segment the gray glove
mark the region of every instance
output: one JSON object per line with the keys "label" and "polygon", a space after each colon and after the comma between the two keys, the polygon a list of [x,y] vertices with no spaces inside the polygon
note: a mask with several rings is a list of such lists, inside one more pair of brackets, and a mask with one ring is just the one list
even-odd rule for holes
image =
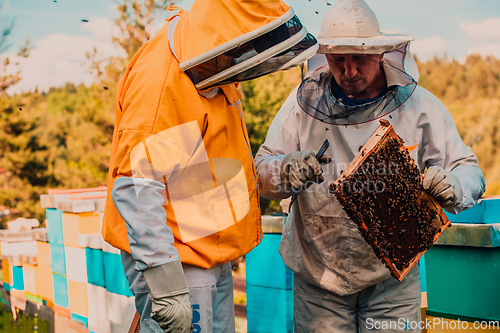
{"label": "gray glove", "polygon": [[319,161],[316,158],[316,152],[309,150],[296,152],[286,155],[282,162],[280,176],[281,174],[281,179],[287,186],[290,185],[296,190],[302,189],[306,184],[313,182],[320,183],[324,181],[321,164],[325,164],[331,162],[331,158],[326,155],[322,156]]}
{"label": "gray glove", "polygon": [[150,294],[152,303],[152,310],[151,317],[158,323],[165,333],[176,332],[181,332],[190,333],[192,328],[192,306],[189,300],[189,291],[182,267],[180,261],[176,261],[149,269],[143,272],[146,281],[150,290]]}
{"label": "gray glove", "polygon": [[459,204],[462,199],[462,187],[457,177],[449,172],[438,166],[430,166],[424,175],[423,180],[423,189],[432,196],[445,208],[453,207]]}

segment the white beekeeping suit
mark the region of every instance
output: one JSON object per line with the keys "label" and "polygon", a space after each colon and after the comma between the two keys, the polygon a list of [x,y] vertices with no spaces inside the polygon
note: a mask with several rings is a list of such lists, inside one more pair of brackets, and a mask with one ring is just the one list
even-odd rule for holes
{"label": "white beekeeping suit", "polygon": [[[456,213],[473,206],[484,191],[485,181],[474,154],[462,141],[450,113],[436,97],[418,85],[418,70],[409,49],[409,43],[414,37],[402,34],[381,33],[375,15],[363,0],[340,0],[325,17],[318,38],[320,45],[318,55],[311,59],[317,68],[310,68],[306,78],[289,96],[272,122],[266,139],[255,157],[262,196],[280,199],[290,197],[292,193],[286,183],[283,164],[301,152],[318,150],[326,138],[331,144],[326,153],[333,162],[322,166],[324,182],[313,185],[301,192],[291,209],[283,234],[280,253],[285,263],[295,274],[294,287],[295,331],[328,332],[362,332],[367,327],[360,322],[369,316],[391,318],[391,310],[397,307],[385,293],[393,294],[397,300],[413,303],[411,307],[400,306],[399,315],[419,320],[420,288],[418,266],[400,283],[391,277],[390,272],[378,259],[371,248],[362,238],[355,223],[351,221],[333,193],[329,193],[328,185],[336,180],[377,127],[381,118],[389,121],[403,141],[421,172],[432,169],[424,183],[430,185],[429,193],[437,198],[449,193],[453,194],[450,205],[443,205],[449,212]],[[361,101],[353,101],[348,95],[336,96],[333,92],[335,83],[324,54],[343,55],[383,55],[380,62],[388,86],[376,97]],[[328,297],[335,297],[337,307],[326,314],[322,313],[331,306],[324,303]],[[364,305],[368,310],[356,313],[364,296],[368,297]],[[324,317],[332,319],[326,325]],[[349,315],[349,304],[354,308]],[[317,313],[307,317],[304,313]],[[440,184],[441,177],[448,179]]]}

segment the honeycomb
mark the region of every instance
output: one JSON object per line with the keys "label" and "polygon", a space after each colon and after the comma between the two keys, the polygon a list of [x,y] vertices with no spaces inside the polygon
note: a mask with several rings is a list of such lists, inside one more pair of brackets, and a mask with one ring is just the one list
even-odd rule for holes
{"label": "honeycomb", "polygon": [[[434,203],[423,190],[421,173],[411,158],[401,139],[396,135],[392,136],[387,135],[382,137],[376,146],[350,174],[341,176],[338,181],[330,185],[330,191],[334,193],[348,215],[357,225],[362,237],[372,248],[377,256],[394,274],[393,269],[401,271],[408,268],[413,259],[421,252],[427,250],[442,231],[443,226],[449,221],[444,221],[440,214],[441,208]],[[366,152],[363,149],[360,153],[364,156]]]}

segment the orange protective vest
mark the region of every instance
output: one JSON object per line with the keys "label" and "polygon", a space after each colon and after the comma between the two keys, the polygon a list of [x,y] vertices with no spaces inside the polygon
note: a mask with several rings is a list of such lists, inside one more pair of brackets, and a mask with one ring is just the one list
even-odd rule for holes
{"label": "orange protective vest", "polygon": [[[245,124],[237,103],[241,96],[234,85],[222,86],[222,92],[211,98],[202,97],[195,88],[188,76],[180,69],[178,60],[173,56],[169,43],[167,24],[136,53],[120,82],[116,102],[116,122],[112,146],[107,199],[102,231],[104,239],[113,246],[130,253],[126,224],[115,207],[111,193],[114,181],[120,176],[152,178],[166,183],[165,205],[167,224],[171,228],[182,263],[209,268],[235,259],[249,252],[262,239],[261,220],[256,174]],[[280,1],[196,0],[189,12],[181,11],[174,35],[175,50],[180,62],[188,60],[232,39],[268,23],[285,13],[290,8]]]}

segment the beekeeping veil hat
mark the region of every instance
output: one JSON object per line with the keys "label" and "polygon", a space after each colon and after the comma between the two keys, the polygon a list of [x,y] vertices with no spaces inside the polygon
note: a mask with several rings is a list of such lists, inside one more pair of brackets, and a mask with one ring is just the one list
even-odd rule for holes
{"label": "beekeeping veil hat", "polygon": [[196,0],[188,12],[180,12],[172,23],[168,38],[174,46],[172,51],[180,63],[180,67],[191,79],[197,89],[202,90],[218,86],[256,78],[280,70],[288,69],[304,62],[316,53],[318,45],[316,40],[306,29],[295,15],[293,9],[280,0],[241,1],[227,0]]}
{"label": "beekeeping veil hat", "polygon": [[406,34],[394,32],[381,32],[378,21],[374,13],[364,0],[339,0],[324,17],[318,39],[320,45],[318,53],[349,53],[380,54],[398,49],[414,39],[412,36]]}
{"label": "beekeeping veil hat", "polygon": [[[298,102],[304,112],[323,122],[336,125],[343,125],[358,124],[372,121],[390,113],[402,106],[415,90],[419,77],[418,69],[414,59],[409,50],[409,44],[413,37],[404,33],[388,32],[381,32],[376,16],[364,0],[339,0],[324,17],[318,37],[319,47],[318,54],[308,62],[308,70],[306,78],[299,88],[298,95]],[[342,101],[334,97],[331,92],[332,77],[324,54],[328,53],[341,54],[383,54],[381,64],[385,74],[388,88],[386,94],[377,100],[354,106],[344,105]]]}

